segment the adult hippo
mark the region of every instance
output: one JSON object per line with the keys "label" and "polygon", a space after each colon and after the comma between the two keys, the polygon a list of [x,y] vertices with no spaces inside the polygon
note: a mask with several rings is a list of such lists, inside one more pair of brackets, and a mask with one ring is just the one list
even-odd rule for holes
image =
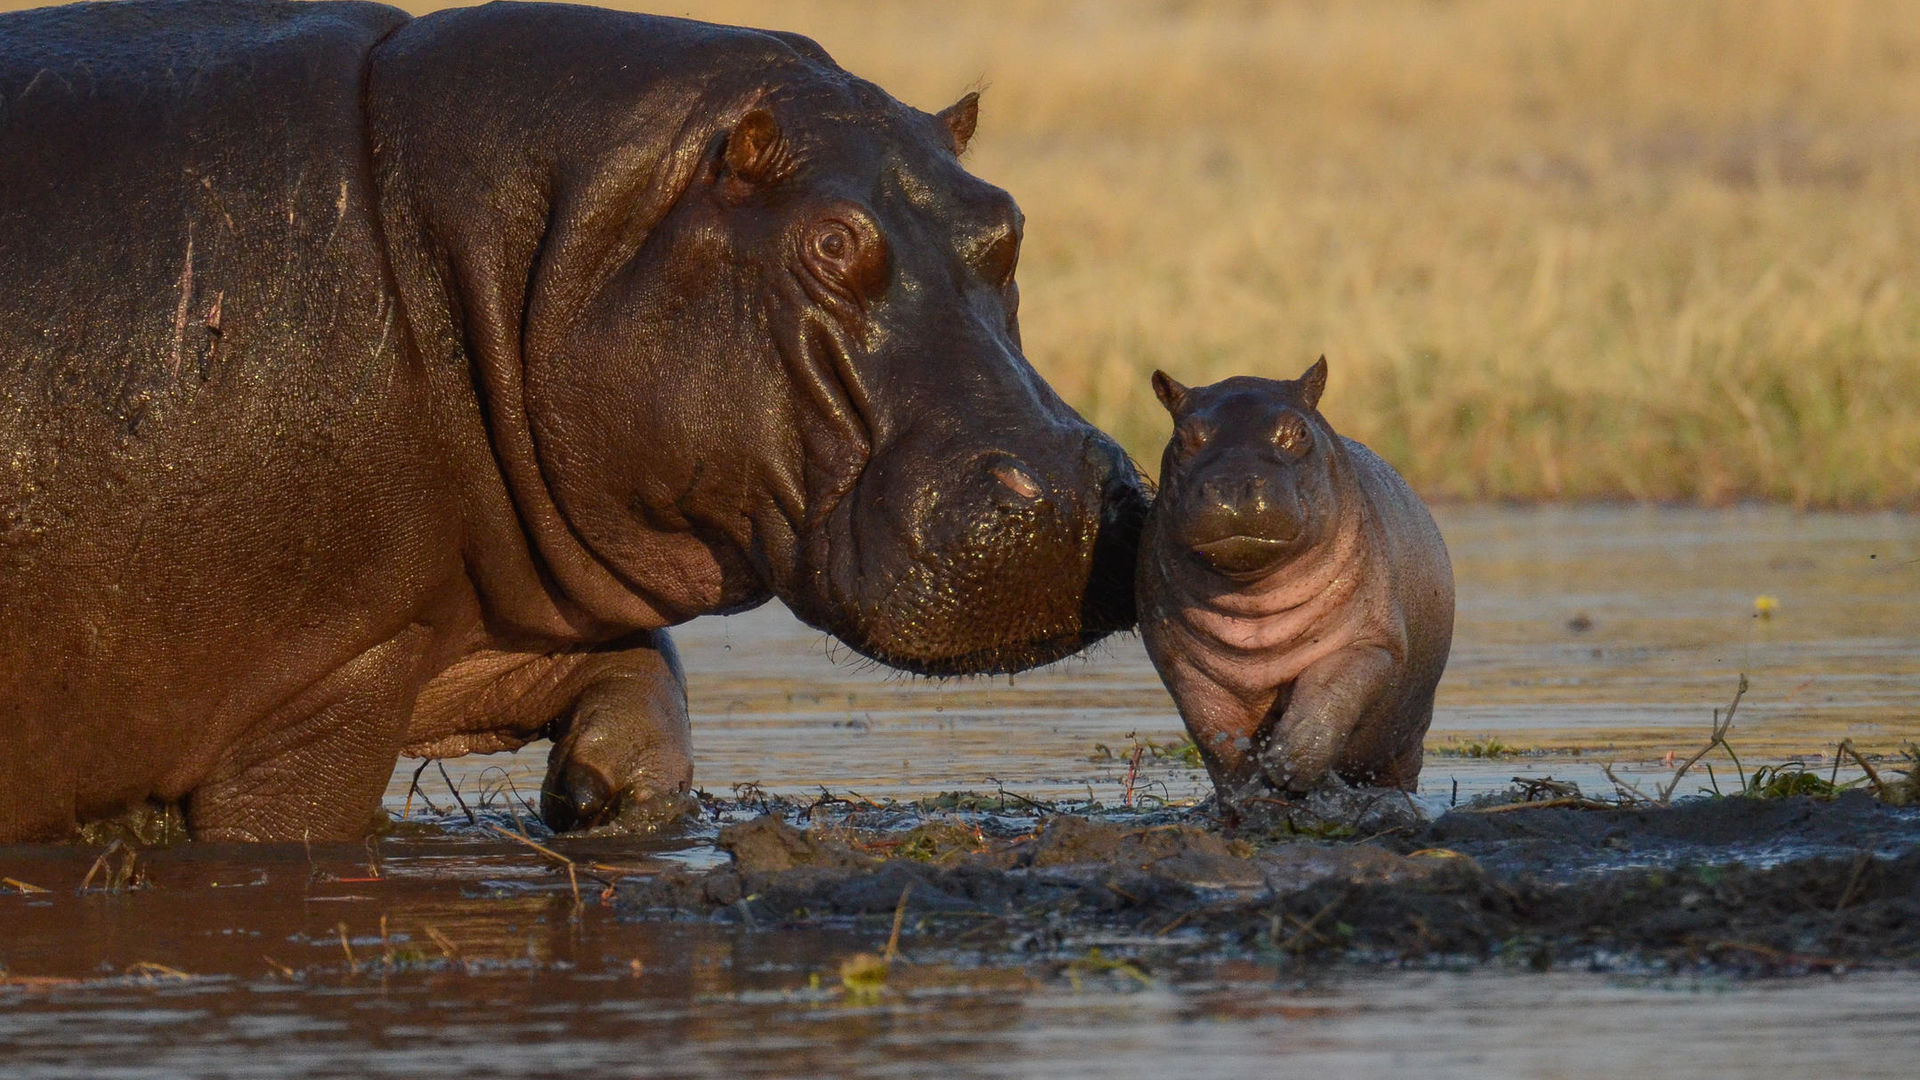
{"label": "adult hippo", "polygon": [[1131,567],[1145,498],[1125,455],[1063,403],[1022,359],[1015,315],[1021,216],[1012,200],[959,165],[977,115],[972,94],[935,117],[903,106],[801,37],[569,6],[504,3],[416,18],[377,4],[259,0],[132,0],[0,15],[0,738],[0,841],[53,838],[146,801],[180,801],[196,838],[246,840],[351,837],[365,828],[399,755],[491,751],[555,737],[545,810],[562,827],[687,787],[692,772],[680,671],[662,627],[779,598],[805,620],[887,665],[927,673],[1012,671],[1063,656],[1132,621]]}

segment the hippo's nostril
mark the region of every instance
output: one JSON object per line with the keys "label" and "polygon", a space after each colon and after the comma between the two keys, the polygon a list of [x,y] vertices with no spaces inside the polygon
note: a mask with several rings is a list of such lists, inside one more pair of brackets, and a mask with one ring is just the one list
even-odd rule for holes
{"label": "hippo's nostril", "polygon": [[1006,487],[1025,499],[1036,499],[1041,493],[1042,489],[1035,479],[1024,469],[1010,462],[1003,461],[990,468],[990,472]]}

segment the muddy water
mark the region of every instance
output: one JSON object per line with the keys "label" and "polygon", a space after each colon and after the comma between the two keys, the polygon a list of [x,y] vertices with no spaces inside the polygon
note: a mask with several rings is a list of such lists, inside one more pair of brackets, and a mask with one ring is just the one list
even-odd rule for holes
{"label": "muddy water", "polygon": [[[710,835],[553,841],[577,866],[573,883],[547,859],[483,826],[509,826],[537,787],[543,747],[513,756],[447,762],[411,790],[411,762],[394,775],[389,808],[431,828],[362,846],[177,847],[125,857],[82,848],[0,848],[0,1077],[645,1075],[846,1076],[1238,1076],[1323,1067],[1433,1075],[1617,1075],[1781,1068],[1852,1076],[1911,1075],[1920,986],[1908,973],[1769,981],[1512,971],[1299,971],[1266,957],[1193,956],[1150,940],[1071,935],[1020,950],[919,933],[909,917],[891,975],[875,996],[853,993],[839,975],[850,955],[884,948],[887,921],[802,929],[616,919],[601,883],[674,863],[713,862]],[[1743,671],[1751,677],[1733,737],[1748,766],[1798,757],[1817,764],[1840,737],[1877,750],[1920,736],[1920,523],[1911,517],[1613,510],[1531,511],[1470,508],[1441,515],[1460,575],[1461,623],[1422,786],[1429,803],[1545,773],[1601,788],[1599,761],[1651,781],[1665,753],[1696,747]],[[1196,771],[1146,756],[1128,791],[1130,746],[1178,736],[1178,721],[1134,641],[1016,680],[928,684],[830,661],[832,649],[775,608],[683,628],[702,787],[725,796],[737,785],[885,801],[962,790],[1111,806],[1195,799],[1205,792]],[[1530,753],[1492,759],[1459,756],[1490,738]],[[1105,970],[1093,950],[1132,957],[1132,969]],[[1758,596],[1776,599],[1771,619],[1754,618]],[[449,786],[481,816],[469,827]]]}
{"label": "muddy water", "polygon": [[[1798,514],[1783,510],[1529,509],[1466,507],[1438,512],[1457,569],[1459,608],[1454,651],[1437,705],[1421,790],[1438,799],[1504,786],[1516,774],[1573,779],[1591,790],[1611,790],[1598,769],[1610,761],[1621,776],[1657,779],[1669,751],[1683,757],[1705,742],[1715,708],[1726,708],[1744,671],[1751,687],[1739,704],[1732,742],[1746,765],[1797,759],[1821,766],[1844,737],[1866,750],[1892,750],[1920,737],[1920,516]],[[700,785],[719,795],[748,782],[786,795],[832,790],[906,799],[957,789],[1013,791],[1031,798],[1124,801],[1131,739],[1175,741],[1183,729],[1137,638],[1128,637],[1051,668],[1011,679],[936,682],[888,677],[772,605],[743,615],[699,621],[675,631],[689,672]],[[457,781],[539,788],[545,744],[512,755],[447,763]],[[1135,795],[1185,801],[1205,795],[1204,777],[1190,769],[1159,767],[1148,755]],[[1527,753],[1489,760],[1460,755],[1491,740]],[[389,804],[404,804],[408,776],[397,773]],[[1755,617],[1762,596],[1774,600],[1770,618]]]}

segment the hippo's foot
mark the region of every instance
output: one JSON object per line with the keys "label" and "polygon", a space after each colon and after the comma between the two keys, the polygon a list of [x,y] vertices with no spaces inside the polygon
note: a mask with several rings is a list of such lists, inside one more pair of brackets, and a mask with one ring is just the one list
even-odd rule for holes
{"label": "hippo's foot", "polygon": [[1322,783],[1305,793],[1281,792],[1261,777],[1220,793],[1220,811],[1240,828],[1264,832],[1276,831],[1326,837],[1370,835],[1419,824],[1431,815],[1406,789],[1350,785],[1336,775],[1329,775]]}
{"label": "hippo's foot", "polygon": [[692,756],[683,677],[678,660],[665,633],[654,634],[658,647],[631,650],[620,666],[587,686],[567,714],[554,724],[553,745],[541,798],[541,818],[558,833],[613,824],[628,832],[652,832],[698,808],[691,796]]}

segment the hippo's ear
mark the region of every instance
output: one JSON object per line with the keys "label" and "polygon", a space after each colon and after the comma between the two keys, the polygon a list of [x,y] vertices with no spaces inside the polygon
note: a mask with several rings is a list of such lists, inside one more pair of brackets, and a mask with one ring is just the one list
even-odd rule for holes
{"label": "hippo's ear", "polygon": [[1152,376],[1152,384],[1156,396],[1169,413],[1176,413],[1187,397],[1188,388],[1168,376],[1162,371],[1156,369]]}
{"label": "hippo's ear", "polygon": [[1308,408],[1316,408],[1325,389],[1327,377],[1327,364],[1324,354],[1300,377],[1301,392],[1304,402]]}
{"label": "hippo's ear", "polygon": [[955,154],[963,154],[977,128],[979,93],[970,92],[937,115],[949,133]]}
{"label": "hippo's ear", "polygon": [[727,137],[724,158],[727,169],[732,175],[750,184],[761,184],[778,180],[787,170],[791,160],[777,122],[768,109],[756,107],[744,115]]}

